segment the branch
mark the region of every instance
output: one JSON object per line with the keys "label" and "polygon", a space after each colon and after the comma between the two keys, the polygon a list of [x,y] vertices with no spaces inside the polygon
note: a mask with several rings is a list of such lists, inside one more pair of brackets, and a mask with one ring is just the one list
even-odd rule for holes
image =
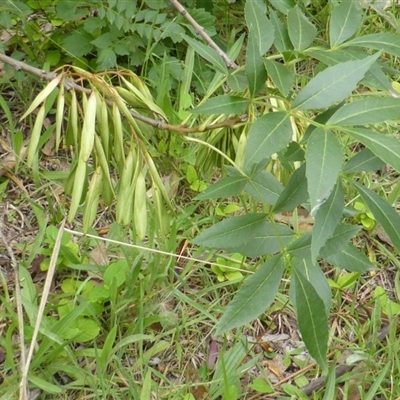
{"label": "branch", "polygon": [[[165,130],[178,133],[182,135],[186,135],[190,133],[200,133],[221,128],[234,127],[247,121],[247,115],[245,114],[238,117],[230,117],[218,123],[205,126],[188,127],[183,125],[174,125],[147,117],[133,110],[129,110],[133,118],[161,130]],[[0,54],[0,61],[9,65],[18,71],[24,71],[36,76],[43,80],[48,81],[55,79],[58,75],[56,72],[47,72],[27,64],[24,62],[16,60],[4,54]],[[67,90],[74,90],[78,92],[84,92],[89,95],[92,91],[90,89],[83,87],[75,82],[72,78],[67,78],[62,82]]]}
{"label": "branch", "polygon": [[[301,390],[304,394],[309,395],[323,387],[327,379],[326,375],[316,379],[312,381],[307,385],[301,388]],[[336,378],[341,376],[355,368],[357,364],[350,365],[346,365],[340,364],[335,369],[335,374]],[[388,326],[383,327],[379,333],[377,337],[377,342],[381,342],[385,339],[388,334],[390,329],[390,325],[386,325]],[[372,344],[370,343],[366,346],[368,347]]]}
{"label": "branch", "polygon": [[228,56],[225,52],[220,49],[220,48],[211,38],[205,31],[203,27],[201,27],[187,11],[179,2],[178,0],[170,0],[171,5],[176,8],[179,13],[192,25],[195,30],[196,34],[200,35],[209,46],[214,49],[223,60],[229,69],[237,69],[238,65],[232,60]]}

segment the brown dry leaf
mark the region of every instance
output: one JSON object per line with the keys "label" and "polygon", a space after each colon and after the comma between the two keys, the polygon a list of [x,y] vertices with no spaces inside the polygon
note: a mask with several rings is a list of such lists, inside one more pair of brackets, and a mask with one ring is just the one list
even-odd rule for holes
{"label": "brown dry leaf", "polygon": [[386,244],[392,247],[393,247],[393,245],[390,238],[389,237],[385,232],[381,226],[377,226],[375,229],[375,231],[377,235],[380,240],[381,241]]}
{"label": "brown dry leaf", "polygon": [[[194,386],[190,388],[190,392],[196,400],[205,400],[209,398],[207,390],[205,386],[201,384]],[[197,370],[194,365],[190,363],[187,370],[187,377],[188,383],[194,383],[199,382],[199,379]]]}
{"label": "brown dry leaf", "polygon": [[89,260],[90,262],[100,266],[105,266],[109,265],[109,259],[105,243],[102,241],[100,241],[97,247],[94,248],[90,253]]}
{"label": "brown dry leaf", "polygon": [[219,345],[217,341],[215,339],[211,338],[209,345],[209,350],[207,364],[208,370],[213,370],[217,359],[218,357],[219,349]]}
{"label": "brown dry leaf", "polygon": [[[10,153],[6,155],[3,159],[0,160],[0,176],[4,175],[9,171],[13,170],[15,166],[16,162],[16,158],[14,153],[10,152]],[[27,150],[27,146],[23,145],[21,149],[19,157],[22,159],[25,157]]]}
{"label": "brown dry leaf", "polygon": [[271,381],[272,383],[276,383],[279,381],[284,379],[284,377],[283,373],[286,369],[283,362],[284,361],[284,357],[282,355],[278,354],[271,360],[267,360],[263,361],[262,365],[264,366],[266,374]]}
{"label": "brown dry leaf", "polygon": [[56,135],[52,134],[49,139],[43,147],[41,151],[42,151],[43,154],[49,157],[52,156],[54,156],[55,152],[55,136]]}
{"label": "brown dry leaf", "polygon": [[347,399],[350,400],[361,400],[361,395],[360,393],[357,385],[356,382],[353,381],[349,383],[349,393]]}

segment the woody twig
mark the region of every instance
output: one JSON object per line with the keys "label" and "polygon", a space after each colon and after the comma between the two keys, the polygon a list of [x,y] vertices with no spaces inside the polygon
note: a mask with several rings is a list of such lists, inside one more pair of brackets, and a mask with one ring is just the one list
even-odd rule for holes
{"label": "woody twig", "polygon": [[207,44],[216,51],[226,64],[228,68],[233,69],[237,69],[238,65],[232,60],[228,56],[211,38],[205,31],[203,27],[200,26],[197,22],[180,3],[176,0],[170,0],[171,5],[192,25],[196,33],[196,34],[200,35]]}
{"label": "woody twig", "polygon": [[[139,121],[143,122],[160,130],[164,130],[178,133],[182,135],[186,135],[190,133],[199,133],[222,128],[233,127],[247,121],[247,115],[243,115],[236,117],[230,117],[218,123],[202,126],[189,127],[182,125],[173,125],[166,122],[154,119],[143,115],[131,109],[130,110],[132,117]],[[4,54],[0,54],[0,62],[2,62],[9,65],[18,71],[24,71],[38,77],[43,80],[48,81],[55,79],[58,75],[56,72],[47,72],[32,66],[22,61],[16,60]],[[67,78],[62,81],[67,90],[74,90],[78,92],[85,92],[86,94],[90,94],[91,90],[78,84],[71,78]]]}

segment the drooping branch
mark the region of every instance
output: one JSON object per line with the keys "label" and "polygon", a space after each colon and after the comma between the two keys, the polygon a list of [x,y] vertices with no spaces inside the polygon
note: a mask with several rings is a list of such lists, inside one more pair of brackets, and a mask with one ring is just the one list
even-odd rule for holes
{"label": "drooping branch", "polygon": [[179,2],[178,0],[170,0],[171,5],[192,25],[195,30],[196,34],[200,35],[207,44],[216,51],[226,64],[228,68],[233,69],[237,69],[238,65],[232,60],[228,56],[211,38],[205,31],[203,27],[200,26],[197,22]]}
{"label": "drooping branch", "polygon": [[[143,115],[131,109],[130,112],[133,118],[161,130],[165,130],[178,133],[182,135],[186,135],[190,133],[199,133],[222,128],[234,127],[247,121],[247,115],[243,115],[236,117],[230,117],[218,123],[202,126],[189,127],[182,125],[173,125],[166,122],[154,119]],[[23,62],[14,59],[4,54],[0,54],[0,61],[9,65],[18,71],[24,71],[38,77],[43,80],[48,81],[55,79],[58,75],[56,72],[48,72],[37,68]],[[91,90],[78,84],[71,78],[67,78],[62,82],[68,91],[73,90],[90,94]]]}

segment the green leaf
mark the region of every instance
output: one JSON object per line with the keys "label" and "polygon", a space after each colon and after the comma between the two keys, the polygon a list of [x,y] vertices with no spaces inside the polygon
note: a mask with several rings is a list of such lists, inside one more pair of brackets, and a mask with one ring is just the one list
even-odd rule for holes
{"label": "green leaf", "polygon": [[279,160],[283,163],[301,161],[302,163],[305,159],[305,152],[299,143],[295,141],[293,141],[289,143],[289,146],[285,150],[280,152],[279,156]]}
{"label": "green leaf", "polygon": [[62,388],[36,376],[29,374],[28,377],[29,382],[30,382],[36,387],[42,390],[46,393],[53,394],[57,395],[63,393],[63,389]]}
{"label": "green leaf", "polygon": [[280,20],[277,14],[274,10],[270,10],[270,17],[271,21],[274,26],[275,30],[275,38],[274,45],[280,54],[293,49],[293,47],[289,37],[287,26]]}
{"label": "green leaf", "polygon": [[332,11],[330,20],[329,29],[330,45],[332,48],[338,46],[353,35],[360,27],[362,20],[362,11],[359,2],[355,1],[348,1],[344,0],[336,7]]}
{"label": "green leaf", "polygon": [[260,315],[271,305],[279,288],[284,268],[284,264],[281,255],[278,255],[273,257],[268,261],[259,267],[257,271],[245,281],[229,305],[217,326],[216,335],[219,335],[229,330],[246,324]]}
{"label": "green leaf", "polygon": [[312,238],[311,232],[308,232],[304,233],[287,247],[287,252],[288,250],[289,254],[299,259],[310,259],[311,251],[311,236]]}
{"label": "green leaf", "polygon": [[105,284],[109,286],[111,286],[112,283],[115,278],[117,287],[121,286],[126,280],[128,272],[128,266],[127,261],[123,259],[124,260],[119,260],[114,262],[109,265],[104,273],[103,279]]}
{"label": "green leaf", "polygon": [[185,40],[199,55],[211,63],[217,70],[225,75],[227,72],[227,68],[223,61],[216,51],[208,46],[197,40],[193,39],[187,35],[183,35]]}
{"label": "green leaf", "polygon": [[249,104],[249,100],[238,96],[223,95],[221,96],[214,97],[208,100],[203,104],[195,108],[190,112],[197,114],[229,114],[236,115],[245,113]]}
{"label": "green leaf", "polygon": [[338,251],[326,257],[324,257],[327,262],[336,267],[340,269],[345,269],[349,271],[356,272],[364,273],[372,270],[376,270],[376,268],[363,253],[361,253],[354,245],[348,244],[340,251]]}
{"label": "green leaf", "polygon": [[[83,343],[91,341],[99,335],[100,329],[98,322],[90,318],[84,317],[83,316],[77,318],[66,330],[63,337],[66,339],[73,340],[78,343]],[[62,319],[65,320],[65,318]]]}
{"label": "green leaf", "polygon": [[[317,263],[312,262],[311,257],[311,252],[309,252],[303,257],[296,257],[293,263],[295,268],[297,272],[301,273],[311,284],[323,302],[325,307],[325,313],[328,317],[331,305],[331,301],[332,295],[330,287],[328,281],[320,267]],[[290,287],[291,291],[290,295],[292,300],[294,300],[294,304],[296,304],[296,292],[295,294],[296,287]]]}
{"label": "green leaf", "polygon": [[244,190],[253,197],[256,201],[263,202],[267,204],[275,204],[279,196],[283,192],[283,187],[277,179],[270,173],[266,171],[259,171],[252,177],[249,180],[245,186]]}
{"label": "green leaf", "polygon": [[247,78],[246,74],[244,70],[235,70],[235,72],[230,74],[229,75],[227,79],[228,85],[231,90],[237,92],[241,92],[247,89]]}
{"label": "green leaf", "polygon": [[267,77],[267,73],[264,64],[262,56],[260,56],[258,46],[257,39],[251,32],[248,39],[247,51],[246,52],[245,70],[249,88],[251,97],[254,97],[258,92],[265,84]]}
{"label": "green leaf", "polygon": [[311,255],[313,262],[317,259],[321,248],[324,246],[328,238],[333,234],[341,219],[344,207],[344,195],[340,179],[328,198],[316,212],[314,226],[312,232]]}
{"label": "green leaf", "polygon": [[297,5],[290,10],[287,15],[287,23],[289,36],[292,43],[295,49],[301,51],[307,48],[313,41],[317,34],[317,30],[314,25],[310,22]]}
{"label": "green leaf", "polygon": [[393,33],[377,33],[361,36],[356,38],[343,44],[343,45],[348,46],[366,47],[367,48],[383,51],[392,55],[399,57],[400,55],[400,35]]}
{"label": "green leaf", "polygon": [[374,132],[374,131],[362,128],[346,128],[345,131],[368,148],[377,156],[386,163],[392,166],[396,171],[400,172],[400,142],[396,139],[385,135],[385,134]]}
{"label": "green leaf", "polygon": [[261,213],[257,213],[253,214],[248,214],[230,218],[218,223],[204,231],[192,241],[195,244],[202,245],[207,247],[223,249],[235,247],[246,244],[247,243],[257,236],[262,235],[266,224],[266,215]]}
{"label": "green leaf", "polygon": [[394,120],[400,118],[400,99],[389,97],[370,97],[372,98],[361,99],[345,105],[342,107],[328,120],[327,125],[337,125],[341,126],[352,125],[362,125],[380,123],[389,120]]}
{"label": "green leaf", "polygon": [[187,167],[186,174],[186,178],[188,182],[189,183],[191,184],[195,182],[198,178],[196,170],[193,166],[189,164]]}
{"label": "green leaf", "polygon": [[113,68],[116,64],[117,60],[115,52],[110,48],[104,48],[98,51],[97,62],[98,68],[101,70],[105,70]]}
{"label": "green leaf", "polygon": [[272,45],[274,41],[274,27],[270,20],[266,16],[267,9],[263,0],[252,0],[246,1],[245,10],[245,14],[246,24],[250,32],[256,42],[256,46],[258,49],[258,55],[262,56],[269,50]]}
{"label": "green leaf", "polygon": [[340,224],[335,230],[333,234],[326,242],[325,246],[321,250],[320,254],[324,258],[328,257],[333,254],[339,253],[360,230],[361,226],[356,225],[352,225]]}
{"label": "green leaf", "polygon": [[226,248],[227,251],[232,252],[236,252],[249,257],[257,257],[268,254],[273,254],[283,250],[283,248],[291,242],[294,236],[293,230],[286,225],[282,224],[265,222],[263,229],[261,234],[253,235],[250,241],[235,247]]}
{"label": "green leaf", "polygon": [[345,165],[342,172],[350,173],[354,173],[368,171],[375,171],[381,169],[385,166],[385,163],[371,151],[367,148],[360,151],[353,156]]}
{"label": "green leaf", "polygon": [[289,181],[287,185],[281,194],[276,202],[273,210],[275,213],[280,212],[292,210],[296,207],[303,203],[307,201],[308,198],[307,181],[305,173],[306,169],[306,165],[303,163],[291,176]]}
{"label": "green leaf", "polygon": [[311,215],[315,215],[319,208],[328,197],[336,184],[339,172],[341,170],[342,154],[341,146],[335,136],[329,131],[323,128],[317,128],[312,132],[308,141],[306,156],[306,173],[308,184],[308,191],[310,196],[311,210]]}
{"label": "green leaf", "polygon": [[269,158],[273,154],[284,148],[291,140],[293,134],[290,119],[286,112],[273,112],[264,115],[255,122],[251,127],[249,133],[245,155],[245,166],[250,167],[254,164]]}
{"label": "green leaf", "polygon": [[[359,60],[364,58],[368,55],[365,51],[355,48],[345,48],[335,49],[334,51],[314,48],[310,48],[305,51],[308,55],[320,61],[329,66],[334,65],[352,60]],[[391,82],[382,70],[382,68],[378,62],[375,62],[370,68],[361,82],[368,87],[375,88],[388,91],[392,90]]]}
{"label": "green leaf", "polygon": [[400,217],[394,209],[388,203],[375,193],[372,191],[359,184],[354,182],[354,184],[365,203],[368,207],[372,213],[375,218],[382,227],[391,240],[392,244],[400,251]]}
{"label": "green leaf", "polygon": [[202,200],[223,197],[237,196],[242,191],[246,184],[247,180],[244,176],[233,176],[231,177],[226,177],[221,179],[217,182],[211,186],[207,188],[204,192],[196,196],[194,200]]}
{"label": "green leaf", "polygon": [[76,31],[72,33],[63,40],[62,48],[64,52],[68,54],[78,58],[90,53],[94,47],[91,43],[93,37],[86,33],[80,33]]}
{"label": "green leaf", "polygon": [[302,338],[310,354],[317,362],[326,374],[328,368],[326,358],[329,333],[328,320],[324,303],[310,282],[294,267],[293,272],[292,281],[295,286],[295,292],[297,319]]}
{"label": "green leaf", "polygon": [[282,94],[283,96],[287,97],[292,90],[294,80],[294,76],[291,70],[284,65],[278,62],[266,59],[265,58],[264,62],[268,75],[271,79],[274,84],[277,88]]}
{"label": "green leaf", "polygon": [[292,105],[296,109],[300,110],[325,108],[348,97],[371,66],[380,56],[380,52],[361,60],[351,61],[344,62],[328,68],[321,72],[308,83],[300,92],[296,97]]}
{"label": "green leaf", "polygon": [[295,0],[269,0],[269,4],[270,3],[279,11],[286,15],[288,12],[289,11],[296,5]]}

